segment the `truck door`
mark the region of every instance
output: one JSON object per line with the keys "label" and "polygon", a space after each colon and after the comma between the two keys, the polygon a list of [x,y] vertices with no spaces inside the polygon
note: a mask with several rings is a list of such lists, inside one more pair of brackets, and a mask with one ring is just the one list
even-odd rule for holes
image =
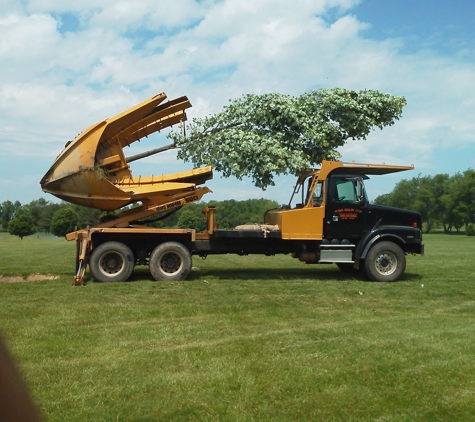
{"label": "truck door", "polygon": [[330,177],[327,195],[324,230],[324,237],[330,239],[356,239],[361,237],[364,230],[368,203],[363,182],[363,177],[359,176],[353,176],[335,175]]}

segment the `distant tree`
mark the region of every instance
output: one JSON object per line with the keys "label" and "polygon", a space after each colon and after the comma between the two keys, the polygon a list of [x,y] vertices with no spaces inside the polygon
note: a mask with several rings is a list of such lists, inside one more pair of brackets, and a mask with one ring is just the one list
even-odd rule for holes
{"label": "distant tree", "polygon": [[[274,209],[278,207],[278,203],[272,200],[262,199],[251,199],[240,201],[232,200],[202,202],[189,204],[174,214],[163,220],[163,226],[168,227],[191,227],[183,225],[184,218],[180,216],[184,213],[192,213],[194,216],[190,222],[199,221],[197,227],[200,228],[203,222],[202,208],[206,206],[214,206],[217,210],[217,223],[220,228],[232,228],[238,225],[250,222],[259,223],[263,223],[265,210]],[[182,219],[179,223],[181,217]]]}
{"label": "distant tree", "polygon": [[273,176],[281,174],[298,174],[302,171],[322,162],[323,159],[335,159],[341,157],[337,149],[342,146],[350,139],[365,139],[372,129],[391,125],[401,116],[406,100],[402,97],[397,97],[371,90],[355,91],[338,88],[312,91],[296,97],[275,93],[261,95],[249,94],[232,101],[217,114],[203,118],[197,118],[187,125],[188,137],[183,137],[181,133],[171,132],[169,137],[174,143],[159,150],[178,148],[178,158],[200,165],[211,165],[226,177],[233,176],[239,179],[250,176],[256,186],[263,189],[270,185],[274,185]]}
{"label": "distant tree", "polygon": [[416,206],[417,197],[420,184],[420,177],[416,177],[409,180],[404,179],[397,183],[395,187],[391,193],[388,198],[387,205],[389,206],[401,208],[411,210],[415,210]]}
{"label": "distant tree", "polygon": [[430,176],[423,177],[419,176],[418,181],[418,189],[415,200],[414,208],[421,213],[422,219],[426,224],[426,232],[430,231],[437,220],[440,220],[441,214],[440,216],[437,194],[435,187],[435,180]]}
{"label": "distant tree", "polygon": [[374,202],[380,205],[387,205],[407,209],[412,209],[420,212],[427,231],[431,230],[435,224],[440,222],[443,226],[445,232],[449,232],[453,229],[459,231],[465,226],[475,221],[475,171],[470,169],[462,173],[458,173],[451,177],[447,174],[438,174],[434,176],[419,176],[409,180],[403,180],[398,183],[391,193],[379,196]]}
{"label": "distant tree", "polygon": [[469,224],[466,229],[466,235],[469,236],[475,236],[475,226],[473,224]]}
{"label": "distant tree", "polygon": [[68,208],[63,208],[57,211],[54,215],[51,222],[50,229],[51,233],[57,236],[64,236],[68,233],[72,232],[78,224],[78,214],[70,207],[66,207]]}
{"label": "distant tree", "polygon": [[374,199],[373,204],[377,205],[381,205],[385,206],[388,205],[390,194],[382,194],[384,195],[380,195]]}
{"label": "distant tree", "polygon": [[458,232],[464,225],[467,229],[469,223],[473,222],[475,218],[475,171],[471,169],[468,169],[461,174],[457,173],[450,179],[448,192],[444,197],[444,203],[446,214],[450,227],[454,227]]}
{"label": "distant tree", "polygon": [[430,179],[430,183],[428,187],[430,191],[431,197],[431,213],[430,217],[435,221],[441,222],[444,228],[444,232],[447,232],[446,212],[446,208],[445,204],[444,199],[449,192],[449,184],[450,178],[448,174],[438,174],[431,178]]}
{"label": "distant tree", "polygon": [[2,203],[0,207],[1,212],[0,217],[2,226],[4,230],[7,230],[10,221],[13,217],[14,216],[16,211],[21,207],[21,204],[18,200],[14,203],[8,200]]}
{"label": "distant tree", "polygon": [[435,213],[434,209],[435,207],[433,195],[431,189],[431,177],[423,177],[420,175],[409,180],[403,180],[396,184],[395,189],[386,197],[382,199],[386,201],[386,205],[411,210],[417,211],[421,213],[422,220],[425,224],[427,233],[431,229],[435,221],[434,215]]}
{"label": "distant tree", "polygon": [[179,218],[177,223],[177,227],[182,228],[190,228],[198,230],[203,223],[203,219],[201,218],[192,211],[190,210],[184,210],[181,214]]}
{"label": "distant tree", "polygon": [[28,236],[35,233],[36,229],[33,223],[33,220],[31,216],[27,207],[20,207],[16,212],[13,218],[9,221],[8,228],[8,232],[12,235],[19,236],[22,240],[24,236]]}
{"label": "distant tree", "polygon": [[98,223],[100,219],[101,215],[101,211],[96,209],[75,205],[73,206],[74,211],[76,211],[78,215],[78,226],[83,228],[87,226],[92,226]]}
{"label": "distant tree", "polygon": [[39,198],[41,199],[31,201],[27,206],[31,216],[33,220],[33,224],[38,228],[40,221],[42,217],[42,214],[49,203],[43,198]]}
{"label": "distant tree", "polygon": [[65,206],[58,203],[48,203],[41,212],[41,216],[37,223],[37,227],[38,231],[43,232],[50,233],[50,227],[52,219],[55,213]]}

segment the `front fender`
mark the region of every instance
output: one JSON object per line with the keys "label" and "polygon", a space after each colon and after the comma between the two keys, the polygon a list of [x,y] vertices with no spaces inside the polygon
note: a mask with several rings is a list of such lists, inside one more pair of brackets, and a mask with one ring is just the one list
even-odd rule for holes
{"label": "front fender", "polygon": [[358,244],[355,253],[356,260],[365,259],[372,246],[377,242],[382,240],[391,241],[399,245],[403,250],[406,253],[410,252],[417,253],[422,249],[422,237],[420,229],[406,226],[380,226],[374,228],[363,237]]}

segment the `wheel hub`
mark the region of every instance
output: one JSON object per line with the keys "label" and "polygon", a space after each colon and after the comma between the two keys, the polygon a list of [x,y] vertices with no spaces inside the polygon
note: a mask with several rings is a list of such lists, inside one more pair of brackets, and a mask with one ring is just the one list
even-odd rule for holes
{"label": "wheel hub", "polygon": [[181,269],[182,263],[182,261],[178,254],[172,253],[168,253],[163,256],[163,257],[161,261],[161,267],[164,272],[169,274],[173,274],[177,272]]}
{"label": "wheel hub", "polygon": [[111,269],[117,267],[117,260],[113,258],[112,258],[108,260],[106,265],[107,267],[107,268]]}
{"label": "wheel hub", "polygon": [[386,252],[380,254],[377,258],[375,264],[377,271],[382,275],[386,275],[386,276],[391,274],[396,270],[397,266],[397,260],[396,256],[390,253]]}
{"label": "wheel hub", "polygon": [[123,261],[121,256],[116,253],[108,253],[102,258],[101,263],[101,268],[104,273],[109,274],[115,274],[121,271],[123,267]]}

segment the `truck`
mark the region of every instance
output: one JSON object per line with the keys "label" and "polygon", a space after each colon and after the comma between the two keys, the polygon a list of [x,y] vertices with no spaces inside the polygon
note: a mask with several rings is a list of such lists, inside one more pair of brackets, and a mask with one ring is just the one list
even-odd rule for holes
{"label": "truck", "polygon": [[418,212],[370,204],[363,182],[371,176],[411,170],[415,167],[322,160],[321,167],[303,172],[298,178],[288,204],[266,211],[262,224],[245,224],[232,229],[219,229],[217,209],[208,205],[203,208],[203,229],[155,228],[146,224],[164,218],[187,204],[199,201],[209,190],[204,184],[213,177],[212,167],[206,167],[165,175],[133,178],[130,162],[164,150],[160,148],[126,158],[122,149],[145,136],[186,120],[185,110],[192,105],[185,96],[165,102],[166,95],[162,93],[116,116],[89,127],[74,140],[68,143],[40,182],[43,190],[72,203],[108,211],[118,211],[95,226],[77,230],[66,235],[67,240],[76,241],[76,271],[73,285],[83,285],[87,266],[93,279],[100,282],[127,281],[137,264],[148,266],[152,277],[158,281],[184,281],[192,270],[192,256],[206,257],[215,254],[266,255],[286,254],[307,264],[335,264],[344,272],[361,273],[372,281],[389,282],[399,280],[405,272],[407,254],[424,254],[421,216]]}

